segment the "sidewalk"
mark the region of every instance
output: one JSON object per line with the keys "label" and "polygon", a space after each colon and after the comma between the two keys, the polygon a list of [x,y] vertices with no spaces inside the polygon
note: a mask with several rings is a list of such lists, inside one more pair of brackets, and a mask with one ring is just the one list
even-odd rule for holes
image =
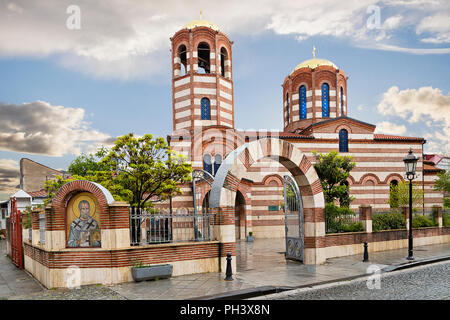
{"label": "sidewalk", "polygon": [[[353,277],[364,276],[369,265],[375,264],[382,268],[387,268],[406,263],[407,248],[373,253],[369,255],[369,263],[362,263],[362,255],[328,259],[325,264],[317,266],[309,266],[291,261],[286,261],[284,257],[284,239],[259,239],[252,243],[237,241],[237,260],[238,270],[233,270],[233,281],[223,281],[224,275],[219,273],[205,273],[174,277],[157,281],[133,282],[110,286],[93,285],[77,290],[60,289],[56,290],[42,290],[36,282],[24,272],[17,269],[4,255],[4,248],[0,260],[0,289],[3,281],[10,291],[0,291],[0,297],[12,299],[164,299],[170,300],[204,298],[210,298],[215,295],[221,295],[232,294],[236,291],[243,290],[251,291],[264,286],[281,287],[287,289],[327,282],[331,282]],[[441,257],[450,257],[450,243],[444,244],[416,247],[414,251],[416,261]],[[22,281],[23,285],[18,287],[16,277]]]}

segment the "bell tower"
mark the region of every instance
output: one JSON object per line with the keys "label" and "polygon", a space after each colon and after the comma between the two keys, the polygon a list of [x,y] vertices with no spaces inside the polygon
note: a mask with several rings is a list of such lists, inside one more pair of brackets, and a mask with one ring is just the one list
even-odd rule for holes
{"label": "bell tower", "polygon": [[181,129],[186,130],[191,130],[214,126],[234,128],[234,102],[232,72],[232,41],[213,24],[201,19],[193,21],[185,26],[171,37],[172,53],[172,80],[173,126],[174,132]]}

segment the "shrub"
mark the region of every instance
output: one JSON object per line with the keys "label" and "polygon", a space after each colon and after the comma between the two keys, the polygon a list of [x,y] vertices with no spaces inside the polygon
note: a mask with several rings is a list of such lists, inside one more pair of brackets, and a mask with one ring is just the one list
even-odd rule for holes
{"label": "shrub", "polygon": [[425,216],[421,215],[417,215],[413,216],[412,224],[413,228],[427,227],[431,227],[436,226],[438,225],[437,221],[433,221],[433,219],[431,219]]}
{"label": "shrub", "polygon": [[450,213],[446,212],[443,212],[443,226],[448,227],[446,226],[450,226]]}
{"label": "shrub", "polygon": [[374,232],[383,230],[402,229],[406,229],[406,221],[404,215],[396,210],[394,210],[388,213],[376,213],[372,214],[372,227]]}
{"label": "shrub", "polygon": [[325,212],[327,233],[353,232],[363,231],[363,226],[362,222],[357,222],[349,221],[354,213],[350,208],[346,207],[339,207],[331,203],[327,203],[325,208]]}

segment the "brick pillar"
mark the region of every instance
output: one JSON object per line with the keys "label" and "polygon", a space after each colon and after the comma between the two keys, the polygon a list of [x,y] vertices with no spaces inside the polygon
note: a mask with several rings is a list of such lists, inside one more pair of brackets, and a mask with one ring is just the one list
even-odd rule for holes
{"label": "brick pillar", "polygon": [[363,224],[364,230],[368,233],[372,233],[372,207],[369,205],[361,205],[359,208],[359,212],[360,220]]}
{"label": "brick pillar", "polygon": [[34,208],[32,211],[32,245],[38,245],[40,242],[40,227],[39,220],[40,214],[44,214],[43,210],[39,208]]}
{"label": "brick pillar", "polygon": [[443,226],[443,216],[442,207],[437,205],[434,205],[432,208],[434,217],[432,218],[436,218],[438,222],[438,225],[441,229]]}
{"label": "brick pillar", "polygon": [[406,230],[409,230],[409,207],[407,206],[402,206],[401,209],[405,217],[406,223]]}

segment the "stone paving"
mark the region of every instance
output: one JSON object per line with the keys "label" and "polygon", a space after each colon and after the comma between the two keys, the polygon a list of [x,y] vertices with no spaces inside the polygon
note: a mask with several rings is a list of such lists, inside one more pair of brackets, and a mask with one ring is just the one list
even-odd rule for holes
{"label": "stone paving", "polygon": [[[44,289],[31,277],[25,272],[17,269],[4,254],[4,246],[0,258],[0,297],[11,299],[157,299],[190,299],[255,287],[266,286],[281,286],[294,288],[300,286],[333,281],[348,277],[365,275],[367,268],[370,264],[376,264],[381,268],[395,264],[406,263],[407,248],[382,252],[370,253],[370,263],[363,263],[360,255],[328,259],[325,264],[317,266],[308,266],[292,261],[286,261],[284,257],[284,239],[256,239],[252,244],[241,240],[237,240],[237,270],[234,270],[233,281],[225,281],[222,273],[205,273],[181,276],[155,281],[133,282],[110,286],[94,285],[70,290],[66,289],[50,290]],[[450,256],[450,243],[446,244],[416,247],[414,253],[417,260],[441,256]]]}

